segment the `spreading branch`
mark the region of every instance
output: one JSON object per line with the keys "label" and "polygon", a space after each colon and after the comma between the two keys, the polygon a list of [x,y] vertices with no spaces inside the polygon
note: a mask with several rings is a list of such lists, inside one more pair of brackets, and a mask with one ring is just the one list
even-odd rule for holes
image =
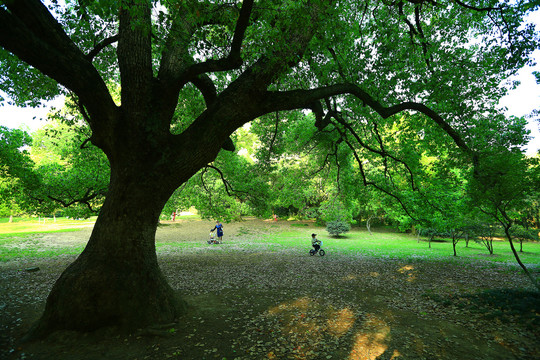
{"label": "spreading branch", "polygon": [[106,192],[105,190],[96,191],[94,192],[89,188],[84,195],[79,198],[73,199],[70,201],[66,201],[51,195],[47,195],[47,198],[56,202],[60,204],[66,208],[78,203],[83,204],[87,206],[91,212],[97,212],[97,210],[92,208],[92,206],[90,202],[94,199],[99,196],[104,196]]}
{"label": "spreading branch", "polygon": [[227,191],[228,196],[232,196],[233,193],[241,193],[248,194],[248,192],[244,191],[235,190],[232,186],[228,180],[226,180],[225,176],[222,171],[218,168],[212,165],[207,165],[206,168],[209,168],[215,170],[220,176],[221,180],[225,187],[226,193]]}
{"label": "spreading branch", "polygon": [[503,10],[505,8],[501,6],[493,7],[481,7],[481,8],[470,5],[459,0],[454,0],[455,3],[461,6],[471,10],[484,12],[485,11]]}
{"label": "spreading branch", "polygon": [[312,108],[314,103],[318,100],[334,96],[350,94],[356,97],[385,119],[404,111],[417,111],[429,117],[450,136],[458,147],[468,154],[472,156],[475,162],[476,156],[457,131],[436,112],[432,109],[423,104],[412,102],[404,102],[387,107],[383,106],[380,102],[376,100],[358,86],[350,83],[343,83],[310,90],[296,90],[280,92],[268,92],[267,97],[268,101],[266,106],[271,108],[272,111],[281,110],[291,110],[305,108]]}
{"label": "spreading branch", "polygon": [[86,56],[87,59],[91,61],[106,47],[118,41],[119,37],[118,33],[117,35],[115,35],[105,39],[96,45]]}
{"label": "spreading branch", "polygon": [[[82,52],[73,42],[44,5],[38,0],[19,0],[3,2],[5,8],[0,8],[0,46],[14,54],[22,60],[38,69],[43,73],[77,94],[85,105],[95,121],[108,117],[109,120],[114,117],[116,107],[101,76]],[[98,127],[98,123],[94,123],[95,131]]]}
{"label": "spreading branch", "polygon": [[230,51],[227,57],[217,60],[212,59],[199,63],[194,64],[185,71],[183,78],[192,79],[202,74],[210,72],[215,72],[231,70],[239,68],[242,64],[241,51],[242,44],[252,11],[253,7],[253,0],[244,0],[237,20]]}

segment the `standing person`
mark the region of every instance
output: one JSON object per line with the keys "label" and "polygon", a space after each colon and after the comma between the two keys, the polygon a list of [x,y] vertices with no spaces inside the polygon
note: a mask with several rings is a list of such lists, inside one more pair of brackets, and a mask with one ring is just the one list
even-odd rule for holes
{"label": "standing person", "polygon": [[217,230],[217,236],[219,240],[219,242],[222,242],[223,232],[223,226],[219,220],[217,222],[216,220],[216,225],[211,231]]}
{"label": "standing person", "polygon": [[312,240],[311,238],[312,245],[315,250],[315,252],[318,252],[320,248],[321,244],[321,241],[316,238],[316,234],[313,233],[312,236]]}

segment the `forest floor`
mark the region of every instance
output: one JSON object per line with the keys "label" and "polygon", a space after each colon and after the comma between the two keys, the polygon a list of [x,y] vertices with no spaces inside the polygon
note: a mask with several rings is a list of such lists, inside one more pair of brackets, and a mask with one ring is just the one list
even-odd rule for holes
{"label": "forest floor", "polygon": [[[21,344],[19,340],[39,317],[53,283],[76,255],[67,255],[0,262],[0,358],[15,359],[220,359],[462,359],[539,359],[540,350],[540,297],[517,267],[485,263],[480,261],[449,262],[420,259],[412,261],[378,258],[357,253],[333,251],[329,246],[325,257],[309,257],[309,235],[317,228],[307,223],[296,246],[275,245],[260,240],[290,229],[288,222],[249,221],[225,225],[225,244],[209,246],[206,242],[211,223],[206,221],[181,221],[160,226],[157,233],[157,249],[161,268],[171,285],[190,305],[189,311],[176,322],[157,329],[143,329],[129,335],[110,328],[86,334],[64,331],[53,333],[45,340]],[[91,229],[74,232],[34,235],[42,248],[85,245]],[[37,266],[39,271],[24,271]]]}

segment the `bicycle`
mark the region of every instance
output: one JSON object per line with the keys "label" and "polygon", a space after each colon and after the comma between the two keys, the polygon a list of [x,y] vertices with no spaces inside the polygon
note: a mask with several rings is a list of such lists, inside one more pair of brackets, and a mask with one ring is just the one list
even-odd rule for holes
{"label": "bicycle", "polygon": [[309,251],[310,256],[314,256],[315,254],[319,253],[320,256],[325,256],[325,250],[324,250],[321,248],[317,249],[319,250],[311,249]]}

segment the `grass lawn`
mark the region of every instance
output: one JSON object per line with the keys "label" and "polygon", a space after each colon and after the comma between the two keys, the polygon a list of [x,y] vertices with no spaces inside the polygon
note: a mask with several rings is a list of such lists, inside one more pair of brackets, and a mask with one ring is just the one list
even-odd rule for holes
{"label": "grass lawn", "polygon": [[78,232],[86,228],[91,228],[95,222],[95,218],[84,220],[78,220],[62,218],[14,218],[12,223],[8,222],[8,218],[0,218],[0,262],[20,259],[43,258],[50,258],[64,254],[78,254],[84,249],[84,243],[77,241],[59,244],[52,241],[50,236],[57,233]]}
{"label": "grass lawn", "polygon": [[77,231],[82,228],[93,226],[96,218],[95,217],[84,220],[78,220],[63,218],[40,218],[35,217],[31,218],[14,218],[12,223],[10,223],[8,218],[0,218],[0,235],[5,235],[41,233],[48,233],[62,231]]}
{"label": "grass lawn", "polygon": [[[494,254],[490,256],[483,244],[470,240],[467,247],[463,239],[456,246],[458,256],[454,258],[451,240],[440,240],[431,242],[431,249],[426,239],[418,240],[416,236],[396,232],[386,229],[375,230],[371,236],[364,228],[355,228],[341,237],[335,238],[328,235],[325,229],[308,222],[280,222],[278,227],[274,222],[265,223],[265,227],[255,226],[249,221],[229,224],[225,224],[225,228],[234,228],[233,232],[226,232],[225,241],[234,240],[236,247],[249,248],[264,246],[271,252],[288,248],[307,252],[310,247],[310,236],[314,231],[323,242],[323,247],[329,255],[336,253],[347,255],[362,255],[376,258],[399,259],[404,261],[425,260],[432,260],[448,262],[467,260],[473,261],[478,260],[483,262],[517,264],[508,242],[500,240],[494,241]],[[70,242],[65,242],[60,246],[56,245],[53,249],[47,249],[47,244],[42,241],[45,234],[53,234],[59,232],[72,232],[92,228],[96,217],[85,220],[78,220],[62,218],[36,218],[14,219],[13,223],[8,223],[6,218],[0,219],[0,250],[1,260],[5,261],[30,256],[46,257],[58,254],[75,254],[83,250],[89,235],[85,232]],[[193,232],[185,226],[198,226],[202,221],[198,215],[177,216],[177,222],[165,221],[161,226],[172,232],[178,230],[180,235],[171,240],[169,235],[161,237],[159,229],[156,238],[156,246],[159,254],[169,248],[197,248],[206,246],[205,241],[201,241],[201,236],[192,238],[185,232]],[[527,242],[523,244],[524,252],[519,254],[521,261],[527,265],[535,267],[540,266],[540,242]],[[514,242],[514,246],[519,250],[519,242]],[[48,237],[48,243],[52,242],[52,237]]]}
{"label": "grass lawn", "polygon": [[[443,241],[431,241],[431,249],[427,240],[423,239],[418,240],[415,236],[404,234],[388,232],[370,234],[366,231],[356,230],[349,233],[341,239],[330,238],[322,245],[349,253],[361,253],[365,255],[377,257],[401,259],[405,260],[424,259],[450,261],[454,259],[451,239]],[[457,257],[476,260],[485,260],[500,263],[517,263],[508,241],[494,241],[494,254],[490,256],[488,251],[483,244],[470,240],[467,247],[464,240],[460,240],[456,247]],[[540,266],[540,242],[529,242],[523,244],[524,252],[519,254],[521,261],[527,264]],[[514,246],[519,250],[519,242],[514,242]]]}

